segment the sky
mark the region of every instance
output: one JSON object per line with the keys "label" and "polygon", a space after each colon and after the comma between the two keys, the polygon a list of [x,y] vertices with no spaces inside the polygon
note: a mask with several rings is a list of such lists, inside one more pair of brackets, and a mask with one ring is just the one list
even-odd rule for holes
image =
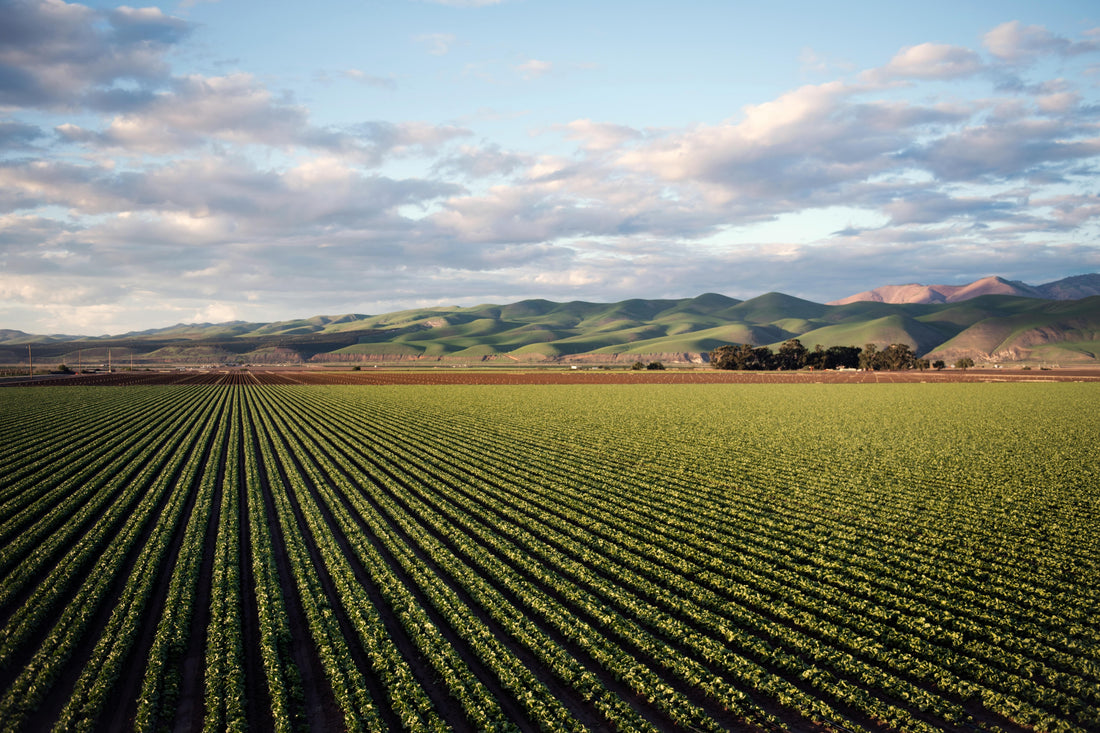
{"label": "sky", "polygon": [[962,284],[991,274],[1035,284],[1100,270],[1100,9],[1096,2],[813,2],[493,0],[221,0],[186,0],[134,6],[52,0],[0,0],[0,327],[36,333],[114,334],[191,322],[265,321],[348,313],[379,314],[413,307],[509,303],[528,298],[609,302],[632,298],[686,298],[713,291],[744,300],[773,290],[823,303],[888,283]]}

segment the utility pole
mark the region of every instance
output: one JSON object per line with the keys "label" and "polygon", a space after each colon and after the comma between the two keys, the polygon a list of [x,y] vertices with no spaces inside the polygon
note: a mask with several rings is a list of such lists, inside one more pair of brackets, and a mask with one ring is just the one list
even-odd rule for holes
{"label": "utility pole", "polygon": [[27,349],[28,347],[28,376],[33,378],[33,366],[32,357],[31,346],[28,342]]}
{"label": "utility pole", "polygon": [[108,374],[112,373],[112,369],[111,350],[109,346],[108,351]]}

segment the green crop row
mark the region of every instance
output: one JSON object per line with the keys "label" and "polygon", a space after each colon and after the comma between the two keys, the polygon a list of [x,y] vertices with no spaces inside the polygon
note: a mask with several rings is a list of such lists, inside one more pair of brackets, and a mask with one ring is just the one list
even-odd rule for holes
{"label": "green crop row", "polygon": [[1100,392],[1088,384],[914,385],[665,385],[430,387],[183,386],[0,391],[0,710],[0,729],[274,730],[553,730],[1087,731],[1100,729]]}

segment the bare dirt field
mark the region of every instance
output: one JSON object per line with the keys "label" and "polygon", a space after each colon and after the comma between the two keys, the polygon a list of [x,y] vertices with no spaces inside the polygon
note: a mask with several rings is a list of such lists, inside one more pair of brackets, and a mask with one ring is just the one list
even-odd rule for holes
{"label": "bare dirt field", "polygon": [[484,370],[461,368],[429,369],[370,369],[358,372],[349,370],[265,369],[234,368],[199,371],[176,371],[124,372],[6,379],[0,382],[2,386],[119,386],[142,385],[456,385],[647,384],[798,384],[934,383],[949,382],[1100,382],[1100,369],[1078,368],[1032,370],[1014,369],[984,369],[929,371],[839,371],[757,372],[692,369],[656,371],[617,371],[593,369],[559,370]]}

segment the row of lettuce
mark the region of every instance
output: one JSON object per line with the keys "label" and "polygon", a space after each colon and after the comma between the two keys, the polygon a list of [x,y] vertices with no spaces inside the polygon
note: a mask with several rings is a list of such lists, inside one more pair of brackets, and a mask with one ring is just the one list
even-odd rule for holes
{"label": "row of lettuce", "polygon": [[[1094,450],[1096,397],[1075,385],[1022,385],[994,394],[985,385],[950,385],[913,409],[942,416],[936,429],[918,421],[901,431],[870,428],[875,411],[907,405],[913,393],[901,386],[858,397],[804,387],[731,392],[720,386],[551,388],[186,387],[5,392],[0,428],[14,439],[0,458],[0,723],[3,730],[132,728],[420,730],[778,730],[813,727],[831,730],[1100,729],[1100,580]],[[1027,406],[1046,434],[986,432],[936,409],[962,400],[1000,421]],[[1043,468],[1009,464],[1012,449],[1052,460]],[[714,422],[734,409],[738,427]],[[954,443],[935,443],[954,428]]]}

